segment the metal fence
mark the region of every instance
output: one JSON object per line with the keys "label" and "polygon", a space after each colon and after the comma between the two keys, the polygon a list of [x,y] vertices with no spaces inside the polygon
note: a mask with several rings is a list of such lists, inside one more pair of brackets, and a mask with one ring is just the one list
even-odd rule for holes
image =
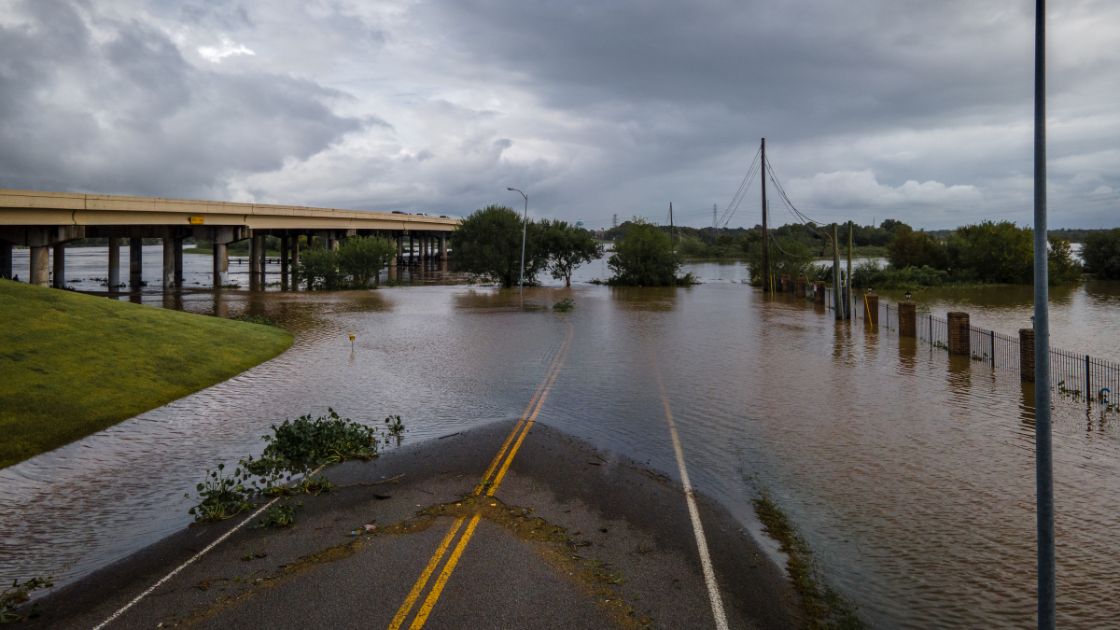
{"label": "metal fence", "polygon": [[[1120,363],[1052,347],[1050,351],[1050,372],[1051,386],[1059,392],[1076,398],[1097,399],[1106,387],[1112,394],[1112,401],[1120,395]],[[1018,370],[1020,365],[1020,343],[1018,337],[970,325],[970,353],[973,360],[986,363],[994,368],[1006,368]],[[926,312],[916,316],[916,329],[918,340],[935,348],[948,349],[948,320]],[[898,307],[880,300],[878,307],[878,326],[881,330],[898,331]],[[867,304],[862,295],[852,295],[851,318],[859,320],[867,320]],[[825,308],[831,312],[833,308],[831,287],[825,287]],[[814,288],[809,285],[805,296],[812,300]]]}

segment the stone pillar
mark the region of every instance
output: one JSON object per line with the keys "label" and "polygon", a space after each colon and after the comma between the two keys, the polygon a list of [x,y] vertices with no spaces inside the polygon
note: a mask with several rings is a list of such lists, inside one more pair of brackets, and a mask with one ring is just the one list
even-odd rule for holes
{"label": "stone pillar", "polygon": [[52,286],[55,288],[66,288],[65,273],[65,243],[56,243],[52,246],[53,250],[53,275]]}
{"label": "stone pillar", "polygon": [[903,302],[898,305],[899,329],[899,336],[913,338],[917,337],[916,311],[916,305],[912,302]]}
{"label": "stone pillar", "polygon": [[825,283],[822,281],[814,281],[814,304],[816,305],[825,306]]}
{"label": "stone pillar", "polygon": [[118,238],[111,236],[108,240],[108,279],[107,283],[109,292],[116,293],[120,284],[120,243]]}
{"label": "stone pillar", "polygon": [[178,288],[182,287],[184,283],[183,245],[184,238],[172,237],[174,264],[174,286]]}
{"label": "stone pillar", "polygon": [[142,239],[138,238],[130,238],[129,243],[129,254],[130,272],[129,281],[130,289],[134,291],[139,291],[142,287]]}
{"label": "stone pillar", "polygon": [[1035,332],[1033,328],[1019,329],[1020,376],[1022,381],[1035,383]]}
{"label": "stone pillar", "polygon": [[212,254],[212,281],[214,289],[220,289],[224,283],[224,273],[228,271],[228,253],[227,244],[218,242],[215,240],[212,245],[213,249]]}
{"label": "stone pillar", "polygon": [[0,240],[0,278],[9,279],[13,278],[13,244],[7,241]]}
{"label": "stone pillar", "polygon": [[256,234],[251,237],[250,244],[249,266],[250,286],[251,291],[261,290],[261,266],[262,237]]}
{"label": "stone pillar", "polygon": [[49,251],[47,246],[30,246],[30,260],[29,283],[34,285],[45,286],[49,285]]}
{"label": "stone pillar", "polygon": [[864,315],[872,326],[877,326],[878,322],[879,306],[879,296],[872,294],[864,294]]}
{"label": "stone pillar", "polygon": [[162,285],[165,290],[175,287],[175,264],[174,243],[175,239],[169,234],[163,236],[162,243],[163,262],[162,269]]}
{"label": "stone pillar", "polygon": [[280,264],[281,290],[286,292],[289,288],[289,276],[290,272],[289,257],[289,240],[286,234],[280,237]]}
{"label": "stone pillar", "polygon": [[968,313],[960,312],[951,312],[947,314],[948,332],[948,339],[949,353],[953,355],[959,355],[970,356],[970,330],[969,317]]}

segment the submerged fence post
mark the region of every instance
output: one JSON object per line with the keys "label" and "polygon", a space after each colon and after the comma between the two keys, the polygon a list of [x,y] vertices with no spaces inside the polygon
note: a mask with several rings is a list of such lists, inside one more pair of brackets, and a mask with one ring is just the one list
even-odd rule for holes
{"label": "submerged fence post", "polygon": [[989,330],[990,346],[990,354],[991,366],[994,368],[996,364],[995,349],[995,334],[994,330]]}
{"label": "submerged fence post", "polygon": [[899,337],[917,337],[916,320],[916,305],[911,302],[903,302],[898,305],[898,315]]}
{"label": "submerged fence post", "polygon": [[1091,400],[1090,396],[1092,391],[1091,386],[1091,369],[1090,356],[1085,354],[1085,400]]}
{"label": "submerged fence post", "polygon": [[1020,372],[1021,380],[1025,382],[1034,382],[1035,378],[1035,372],[1034,368],[1035,362],[1034,344],[1035,332],[1033,328],[1025,328],[1019,330]]}
{"label": "submerged fence post", "polygon": [[879,318],[879,297],[874,294],[864,294],[864,300],[863,308],[867,321],[873,326],[877,326]]}
{"label": "submerged fence post", "polygon": [[825,305],[825,283],[822,281],[814,281],[814,305]]}
{"label": "submerged fence post", "polygon": [[951,312],[947,314],[949,354],[970,356],[970,341],[971,333],[968,313],[960,312]]}

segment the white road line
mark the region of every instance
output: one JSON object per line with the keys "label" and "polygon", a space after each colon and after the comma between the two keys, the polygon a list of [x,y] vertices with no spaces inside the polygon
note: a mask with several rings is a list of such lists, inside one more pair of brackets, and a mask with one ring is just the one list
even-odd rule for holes
{"label": "white road line", "polygon": [[685,463],[682,447],[659,369],[657,375],[658,384],[666,418],[669,427],[679,471],[684,489],[692,526],[702,565],[702,570],[707,588],[716,628],[720,630],[728,630],[728,625],[719,589],[708,548],[693,490]]}
{"label": "white road line", "polygon": [[[114,621],[162,585],[173,578],[184,569],[195,562],[231,536],[249,522],[257,517],[283,497],[278,496],[264,504],[243,520],[189,559],[166,575],[95,627],[92,630],[101,630]],[[313,476],[319,473],[326,466],[321,466],[307,475]]]}

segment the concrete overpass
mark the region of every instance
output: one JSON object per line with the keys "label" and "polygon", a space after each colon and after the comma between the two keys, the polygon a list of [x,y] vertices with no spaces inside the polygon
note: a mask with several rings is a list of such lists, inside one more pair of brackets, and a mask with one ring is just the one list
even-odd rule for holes
{"label": "concrete overpass", "polygon": [[222,286],[222,274],[228,271],[228,244],[250,238],[250,289],[264,288],[265,236],[280,238],[281,278],[282,288],[297,287],[294,275],[301,248],[317,243],[332,248],[347,236],[377,234],[395,240],[398,254],[390,263],[423,261],[447,257],[446,236],[459,225],[459,219],[393,212],[371,212],[300,206],[208,201],[6,189],[0,188],[0,277],[13,278],[12,249],[15,244],[30,247],[29,282],[46,286],[50,280],[50,260],[53,256],[53,286],[65,287],[65,250],[67,242],[84,238],[108,238],[108,283],[111,291],[123,286],[120,277],[120,240],[129,239],[130,288],[140,289],[142,238],[163,239],[163,284],[166,289],[182,286],[182,240],[191,237],[213,241],[214,287]]}

